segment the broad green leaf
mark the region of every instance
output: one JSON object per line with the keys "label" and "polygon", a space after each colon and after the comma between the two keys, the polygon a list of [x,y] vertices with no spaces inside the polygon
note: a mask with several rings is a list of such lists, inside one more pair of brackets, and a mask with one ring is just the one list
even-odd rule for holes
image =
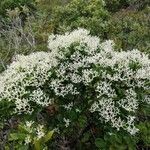
{"label": "broad green leaf", "polygon": [[22,140],[24,140],[26,138],[26,134],[22,133],[11,133],[10,136],[9,141]]}
{"label": "broad green leaf", "polygon": [[90,134],[89,133],[85,133],[83,139],[82,137],[82,142],[85,142],[89,140],[90,136]]}
{"label": "broad green leaf", "polygon": [[105,148],[106,146],[106,142],[101,138],[97,138],[95,141],[95,143],[96,147],[101,148]]}
{"label": "broad green leaf", "polygon": [[34,142],[34,146],[35,150],[41,150],[40,144],[40,140],[35,139]]}
{"label": "broad green leaf", "polygon": [[44,142],[46,142],[50,140],[52,138],[54,131],[49,131],[44,137]]}

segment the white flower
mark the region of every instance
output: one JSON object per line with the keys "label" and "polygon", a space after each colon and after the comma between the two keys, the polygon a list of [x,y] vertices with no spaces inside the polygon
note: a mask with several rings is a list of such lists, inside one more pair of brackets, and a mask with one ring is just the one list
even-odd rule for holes
{"label": "white flower", "polygon": [[143,98],[143,102],[147,102],[145,103],[150,104],[150,95],[145,95],[144,100]]}
{"label": "white flower", "polygon": [[112,89],[110,81],[109,83],[105,81],[103,81],[99,83],[96,89],[97,93],[98,91],[98,97],[97,95],[98,98],[104,95],[108,96],[109,97],[115,97],[116,95],[115,91],[116,90]]}
{"label": "white flower", "polygon": [[26,126],[30,128],[31,128],[32,124],[33,126],[34,121],[26,121]]}
{"label": "white flower", "polygon": [[53,129],[54,132],[59,133],[60,133],[60,129],[57,127]]}
{"label": "white flower", "polygon": [[137,107],[138,109],[139,104],[137,99],[136,94],[134,91],[135,90],[130,89],[126,91],[126,98],[124,99],[120,99],[122,100],[118,101],[118,104],[123,108],[130,112],[130,111],[134,111],[132,112],[136,111]]}
{"label": "white flower", "polygon": [[30,143],[32,142],[30,141],[32,141],[30,136],[28,134],[27,137],[25,139],[25,145],[26,145]]}
{"label": "white flower", "polygon": [[67,110],[71,110],[73,106],[73,102],[72,102],[67,105],[63,105],[63,107]]}
{"label": "white flower", "polygon": [[68,119],[65,118],[63,119],[65,123],[65,126],[66,128],[69,127],[71,121]]}
{"label": "white flower", "polygon": [[133,116],[128,116],[127,118],[127,122],[125,126],[127,127],[125,127],[128,132],[132,135],[134,135],[140,130],[136,128],[134,124],[135,117]]}
{"label": "white flower", "polygon": [[74,110],[78,113],[79,113],[81,112],[82,111],[77,108]]}
{"label": "white flower", "polygon": [[44,130],[44,126],[42,125],[38,125],[37,130],[36,128],[37,139],[40,139],[45,135]]}

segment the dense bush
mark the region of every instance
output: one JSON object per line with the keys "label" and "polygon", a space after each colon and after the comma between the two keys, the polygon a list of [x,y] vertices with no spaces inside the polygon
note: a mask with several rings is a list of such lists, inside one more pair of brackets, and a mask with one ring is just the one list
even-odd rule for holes
{"label": "dense bush", "polygon": [[[27,150],[34,149],[39,150],[58,149],[62,150],[71,149],[86,149],[117,150],[150,150],[150,62],[149,58],[150,50],[149,41],[150,37],[149,29],[150,19],[149,21],[150,4],[150,0],[32,0],[0,0],[0,72],[3,71],[0,75],[0,149],[6,149]],[[87,29],[78,29],[78,27],[83,27]],[[46,52],[35,52],[37,51],[48,51]],[[54,34],[49,36],[53,32]]]}
{"label": "dense bush", "polygon": [[103,0],[105,1],[107,10],[109,10],[111,12],[116,12],[120,10],[120,9],[127,8],[128,7],[130,3],[128,2],[131,0]]}
{"label": "dense bush", "polygon": [[[11,141],[18,141],[32,147],[33,144],[38,147],[43,146],[53,149],[57,148],[62,149],[65,147],[71,149],[108,149],[135,149],[140,146],[145,147],[149,147],[149,133],[147,132],[149,128],[149,123],[146,118],[148,114],[145,107],[149,110],[150,98],[149,88],[150,84],[150,61],[147,55],[135,49],[131,51],[126,51],[118,52],[114,50],[114,43],[110,40],[100,43],[99,37],[91,36],[87,30],[83,29],[79,29],[63,35],[50,35],[48,42],[48,47],[51,52],[39,52],[24,56],[20,55],[16,57],[13,63],[1,74],[0,79],[1,88],[0,89],[0,105],[2,109],[0,109],[1,116],[1,120],[5,120],[6,116],[9,117],[14,116],[21,121],[34,121],[38,124],[42,124],[39,129],[44,126],[48,129],[39,135],[37,131],[33,131],[33,136],[37,132],[37,137],[33,138],[38,141],[38,134],[44,141],[46,134],[49,137],[47,141],[41,145],[32,143],[31,135],[22,133],[21,137],[16,139],[17,134],[13,133],[7,138]],[[140,140],[143,135],[145,135],[144,143]],[[53,139],[50,138],[54,131]],[[7,108],[7,114],[3,113]],[[145,113],[142,118],[143,112],[143,108]],[[46,142],[51,139],[47,144]]]}
{"label": "dense bush", "polygon": [[150,1],[148,0],[110,0],[112,1],[108,0],[104,0],[106,3],[106,7],[108,11],[114,13],[114,12],[118,12],[119,10],[128,8],[129,10],[129,8],[132,9],[141,10],[146,7],[150,4]]}
{"label": "dense bush", "polygon": [[[98,32],[99,36],[104,37],[105,35],[105,25],[106,27],[105,21],[106,21],[108,17],[108,13],[106,9],[104,8],[105,4],[103,0],[86,0],[88,1],[82,0],[73,0],[65,6],[63,6],[57,7],[57,8],[53,13],[52,17],[52,22],[55,34],[56,33],[58,33],[74,29],[81,27],[86,28],[90,30],[92,34],[97,35]],[[102,31],[104,32],[101,32]]]}
{"label": "dense bush", "polygon": [[136,47],[137,48],[142,51],[149,53],[150,53],[149,37],[150,33],[149,27],[150,19],[148,16],[149,16],[150,8],[148,7],[143,10],[138,12],[139,11],[131,10],[123,10],[117,13],[115,13],[109,21],[108,24],[108,36],[110,39],[114,39],[114,41],[118,44],[119,48],[127,49],[130,50]]}
{"label": "dense bush", "polygon": [[37,9],[36,14],[36,18],[37,18],[35,22],[34,23],[34,27],[33,25],[36,35],[37,42],[41,44],[46,43],[47,45],[48,34],[52,32],[53,30],[53,24],[51,23],[52,13],[55,7],[59,6],[63,6],[71,0],[54,0],[56,1],[52,0],[39,0],[37,1],[36,2],[36,7]]}
{"label": "dense bush", "polygon": [[34,2],[34,0],[1,0],[0,3],[0,17],[6,17],[6,13],[7,9],[16,9],[14,8],[19,7],[22,8],[20,7],[25,5],[32,11],[36,10],[35,9]]}
{"label": "dense bush", "polygon": [[137,0],[133,1],[126,1],[122,0],[118,1],[115,0],[111,1],[94,0],[90,1],[78,0],[73,0],[65,6],[57,8],[53,13],[52,23],[54,32],[59,33],[70,30],[75,29],[79,27],[83,27],[90,30],[93,35],[100,36],[101,40],[110,39],[114,40],[117,43],[118,47],[124,49],[124,50],[129,49],[137,48],[142,51],[149,53],[149,14],[150,10],[148,6],[148,1],[142,1],[142,2]]}

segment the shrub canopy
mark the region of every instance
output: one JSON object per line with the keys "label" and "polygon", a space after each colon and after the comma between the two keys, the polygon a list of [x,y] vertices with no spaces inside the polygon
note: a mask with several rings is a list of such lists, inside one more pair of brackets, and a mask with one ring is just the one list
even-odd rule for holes
{"label": "shrub canopy", "polygon": [[[1,88],[0,89],[0,95],[1,102],[7,101],[15,104],[13,113],[33,113],[52,104],[57,105],[61,111],[62,122],[65,122],[65,127],[71,127],[76,119],[71,117],[70,111],[81,114],[81,115],[87,113],[93,116],[92,122],[101,122],[104,126],[110,124],[114,128],[121,130],[123,129],[133,135],[138,131],[135,125],[137,112],[142,103],[149,103],[150,68],[150,61],[147,55],[135,49],[131,51],[126,51],[118,52],[114,50],[114,42],[109,40],[102,43],[100,43],[99,37],[91,36],[89,31],[83,29],[79,29],[63,35],[53,35],[49,36],[48,45],[50,52],[40,52],[31,54],[28,56],[17,56],[13,62],[8,68],[0,77]],[[61,124],[55,124],[58,126]]]}

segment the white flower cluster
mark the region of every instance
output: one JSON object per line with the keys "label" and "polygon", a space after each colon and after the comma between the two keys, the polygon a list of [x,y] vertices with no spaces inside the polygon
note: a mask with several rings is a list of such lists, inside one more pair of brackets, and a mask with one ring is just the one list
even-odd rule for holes
{"label": "white flower cluster", "polygon": [[106,81],[103,81],[97,84],[99,85],[96,87],[96,91],[98,92],[97,98],[99,98],[103,96],[104,95],[108,97],[115,97],[116,95],[115,90],[111,88],[112,84],[111,86],[112,83],[109,82],[108,84]]}
{"label": "white flower cluster", "polygon": [[36,139],[35,138],[38,140],[45,136],[44,126],[39,124],[35,127],[35,122],[33,121],[26,121],[24,125],[23,124],[23,128],[27,131],[25,139],[25,144],[30,144],[28,143],[34,142],[32,141]]}
{"label": "white flower cluster", "polygon": [[[83,29],[79,29],[69,33],[64,34],[66,35],[53,35],[49,37],[49,43],[48,48],[55,52],[55,56],[61,59],[58,68],[56,72],[58,78],[54,82],[53,87],[55,91],[58,95],[64,96],[69,93],[73,95],[81,92],[76,85],[81,83],[87,86],[93,86],[95,89],[97,101],[93,102],[93,103],[90,109],[91,113],[99,112],[100,118],[102,118],[107,122],[111,123],[113,127],[117,128],[119,131],[121,127],[129,132],[129,133],[134,134],[139,130],[134,126],[135,120],[134,116],[130,116],[130,112],[136,112],[140,103],[137,94],[138,89],[147,90],[149,89],[150,75],[150,61],[147,55],[135,49],[131,51],[120,51],[122,52],[115,51],[113,47],[114,45],[113,41],[108,40],[108,41],[102,43],[101,44],[99,38],[90,36],[88,31]],[[125,115],[120,116],[122,112],[121,113],[121,108],[127,111],[129,115],[123,116]],[[72,84],[72,90],[68,90],[66,81]],[[149,96],[147,95],[144,101],[148,103]],[[71,52],[70,47],[74,44],[73,49]],[[57,91],[57,86],[63,90]],[[76,92],[73,91],[75,88]]]}
{"label": "white flower cluster", "polygon": [[42,91],[39,87],[38,89],[33,91],[30,95],[29,101],[30,100],[42,106],[46,106],[52,102],[52,98],[51,100],[48,96],[45,95],[47,94],[44,94],[43,89]]}
{"label": "white flower cluster", "polygon": [[[62,98],[69,95],[71,101],[71,96],[82,95],[83,89],[80,87],[84,86],[86,90],[92,88],[95,94],[90,99],[94,101],[90,109],[87,107],[92,113],[98,112],[100,119],[102,119],[106,122],[112,124],[112,126],[118,130],[122,128],[132,134],[135,134],[138,130],[136,129],[134,124],[136,119],[134,115],[133,115],[137,110],[141,101],[149,103],[150,71],[150,61],[149,56],[135,49],[131,51],[124,51],[118,52],[113,49],[114,44],[111,40],[101,43],[98,37],[91,36],[87,30],[83,29],[79,29],[63,35],[50,35],[48,43],[49,53],[40,52],[26,56],[19,56],[0,77],[0,100],[10,100],[15,102],[17,110],[29,112],[26,108],[30,108],[29,102],[34,102],[42,106],[46,106],[51,103],[51,95],[47,95],[43,89],[46,82],[50,92],[52,90],[55,95]],[[69,100],[68,103],[63,105],[67,110],[71,109],[76,103],[74,100],[73,106],[68,104],[73,104]],[[141,100],[138,95],[141,90],[145,99]],[[67,127],[69,126],[70,120],[64,119]],[[127,112],[126,115],[122,114],[122,109]],[[82,103],[82,99],[78,104]],[[54,73],[54,75],[50,75]]]}
{"label": "white flower cluster", "polygon": [[[81,45],[86,43],[87,47],[90,48],[90,52],[94,51],[98,47],[99,43],[99,38],[97,37],[93,37],[88,34],[91,33],[87,30],[79,28],[78,30],[74,30],[74,31],[70,33],[68,32],[64,34],[66,35],[53,35],[53,34],[49,36],[48,44],[48,48],[54,53],[58,55],[58,50],[62,48],[63,48],[67,49],[66,48],[70,47],[71,44],[76,43],[80,43]],[[88,52],[88,49],[87,50]]]}
{"label": "white flower cluster", "polygon": [[25,139],[25,145],[27,145],[32,142],[32,140],[30,136],[28,134]]}
{"label": "white flower cluster", "polygon": [[63,107],[67,110],[71,110],[73,106],[73,102],[72,102],[67,105],[63,105]]}
{"label": "white flower cluster", "polygon": [[44,126],[42,125],[38,125],[36,135],[37,133],[37,139],[40,139],[45,135],[44,130]]}
{"label": "white flower cluster", "polygon": [[16,105],[16,111],[19,112],[31,112],[32,110],[29,103],[32,101],[42,106],[46,106],[51,103],[51,99],[48,97],[46,95],[42,89],[41,87],[43,86],[48,79],[51,74],[50,70],[51,70],[52,67],[57,65],[57,61],[52,57],[50,53],[40,52],[36,52],[38,53],[34,53],[27,56],[20,55],[16,57],[14,61],[11,63],[7,70],[3,72],[0,76],[0,101],[3,100],[13,101]]}
{"label": "white flower cluster", "polygon": [[118,102],[119,105],[123,108],[128,111],[136,111],[138,108],[138,101],[136,97],[137,97],[137,95],[134,90],[130,89],[128,90],[127,90],[125,94],[127,96],[123,99],[120,99]]}
{"label": "white flower cluster", "polygon": [[65,121],[65,126],[66,128],[69,127],[71,121],[69,119],[63,118],[64,123]]}

